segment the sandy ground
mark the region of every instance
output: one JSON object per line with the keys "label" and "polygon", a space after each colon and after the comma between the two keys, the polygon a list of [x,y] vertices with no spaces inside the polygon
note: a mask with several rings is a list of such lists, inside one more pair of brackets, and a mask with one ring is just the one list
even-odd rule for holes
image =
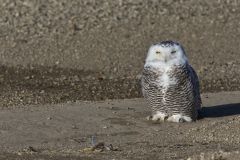
{"label": "sandy ground", "polygon": [[[204,107],[202,113],[203,118],[193,123],[185,123],[181,124],[169,123],[163,123],[155,124],[146,120],[145,117],[150,113],[143,99],[136,99],[114,100],[92,102],[86,101],[53,105],[43,105],[27,106],[9,109],[2,109],[0,113],[0,149],[1,151],[0,158],[33,159],[65,159],[66,157],[74,159],[82,158],[87,159],[182,159],[190,158],[195,159],[199,159],[204,156],[205,159],[213,157],[217,158],[236,159],[240,157],[239,150],[240,136],[240,92],[221,92],[216,94],[206,93],[202,95]],[[104,141],[106,147],[101,153],[99,150],[89,151],[87,148]],[[112,143],[113,149],[107,150],[107,147]]]}
{"label": "sandy ground", "polygon": [[[155,159],[159,157],[163,159],[177,159],[181,158],[198,159],[239,159],[239,119],[240,61],[240,30],[239,23],[240,3],[236,1],[180,0],[182,1],[166,0],[157,1],[153,0],[117,0],[113,1],[103,0],[79,1],[57,0],[0,0],[0,144],[1,150],[0,159],[67,159],[131,159]],[[143,100],[133,98],[141,98],[139,80],[148,47],[152,44],[167,39],[176,40],[183,44],[191,63],[199,75],[205,108],[203,112],[204,118],[195,123],[187,124],[152,124],[143,119],[149,113]],[[91,136],[96,137],[96,143],[105,141],[105,150],[100,153],[87,150],[91,145]],[[107,151],[106,147],[111,144],[118,151]],[[224,91],[238,91],[236,92],[222,92]],[[108,99],[120,99],[112,101]]]}
{"label": "sandy ground", "polygon": [[[19,1],[11,0],[0,0],[0,66],[8,66],[10,69],[0,69],[0,86],[3,82],[7,96],[12,93],[12,98],[7,99],[15,104],[23,103],[28,104],[58,102],[67,102],[62,99],[67,99],[94,100],[99,100],[109,98],[129,98],[140,97],[137,78],[142,70],[147,50],[151,44],[168,39],[179,41],[184,46],[190,61],[200,78],[203,92],[240,90],[240,51],[240,31],[239,22],[240,4],[237,0],[232,1],[186,0],[179,1],[167,0],[158,1],[154,0],[123,0],[88,0],[84,1],[52,0],[23,0]],[[9,79],[5,77],[5,70],[11,70],[11,67],[15,70],[14,75],[18,75],[17,71],[25,74],[24,85],[21,77],[15,76],[10,84],[5,85]],[[45,78],[42,73],[48,72],[50,76],[55,76],[51,73],[56,68],[66,71],[60,73],[59,80]],[[39,92],[31,92],[31,87],[27,86],[31,86],[40,90]],[[54,93],[64,91],[68,95]],[[6,101],[6,98],[0,97],[1,101]],[[23,97],[23,102],[18,99]],[[71,94],[76,91],[79,94]],[[62,97],[59,101],[56,97]],[[98,79],[104,80],[99,83]],[[72,89],[67,91],[67,87]]]}

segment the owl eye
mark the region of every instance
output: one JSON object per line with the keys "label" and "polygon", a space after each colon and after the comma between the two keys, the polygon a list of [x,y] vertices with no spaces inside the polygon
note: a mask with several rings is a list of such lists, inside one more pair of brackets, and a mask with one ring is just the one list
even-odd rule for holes
{"label": "owl eye", "polygon": [[171,55],[172,54],[176,53],[175,49],[174,51],[171,51]]}
{"label": "owl eye", "polygon": [[161,52],[160,51],[156,51],[156,54],[160,54]]}

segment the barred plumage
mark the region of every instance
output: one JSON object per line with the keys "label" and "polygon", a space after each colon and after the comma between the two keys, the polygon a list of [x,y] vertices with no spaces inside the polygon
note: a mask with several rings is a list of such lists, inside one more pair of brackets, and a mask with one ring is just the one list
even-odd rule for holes
{"label": "barred plumage", "polygon": [[[189,121],[193,121],[197,119],[197,110],[201,108],[201,101],[199,89],[199,83],[197,75],[192,67],[188,63],[186,56],[182,47],[178,43],[171,41],[165,41],[158,44],[153,45],[149,50],[148,56],[146,61],[142,75],[142,90],[143,94],[152,110],[153,114],[152,120],[167,120],[175,122]],[[160,58],[157,56],[161,53]]]}

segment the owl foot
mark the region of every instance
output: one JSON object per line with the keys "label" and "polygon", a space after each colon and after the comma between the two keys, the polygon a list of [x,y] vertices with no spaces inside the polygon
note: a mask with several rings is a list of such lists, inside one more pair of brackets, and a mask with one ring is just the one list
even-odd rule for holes
{"label": "owl foot", "polygon": [[182,123],[185,122],[192,122],[192,118],[191,118],[187,116],[183,116],[180,114],[175,114],[177,115],[173,115],[168,118],[167,121],[172,122]]}
{"label": "owl foot", "polygon": [[156,121],[166,121],[168,117],[168,115],[164,113],[160,112],[156,112],[156,113],[152,115],[147,117],[147,120]]}

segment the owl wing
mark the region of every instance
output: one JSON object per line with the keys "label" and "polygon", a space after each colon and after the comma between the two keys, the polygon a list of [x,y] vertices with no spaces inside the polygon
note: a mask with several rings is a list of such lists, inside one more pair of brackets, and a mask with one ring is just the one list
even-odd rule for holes
{"label": "owl wing", "polygon": [[142,91],[144,97],[147,101],[147,102],[153,109],[158,106],[161,102],[161,98],[162,94],[160,86],[159,85],[158,86],[156,82],[159,75],[155,72],[154,71],[151,67],[147,66],[149,67],[144,67],[144,69],[142,73],[142,77],[141,81]]}
{"label": "owl wing", "polygon": [[193,86],[194,95],[196,103],[195,103],[198,110],[201,109],[201,105],[202,103],[200,93],[200,86],[199,79],[195,71],[192,67],[193,66],[189,65],[190,74],[191,82]]}

